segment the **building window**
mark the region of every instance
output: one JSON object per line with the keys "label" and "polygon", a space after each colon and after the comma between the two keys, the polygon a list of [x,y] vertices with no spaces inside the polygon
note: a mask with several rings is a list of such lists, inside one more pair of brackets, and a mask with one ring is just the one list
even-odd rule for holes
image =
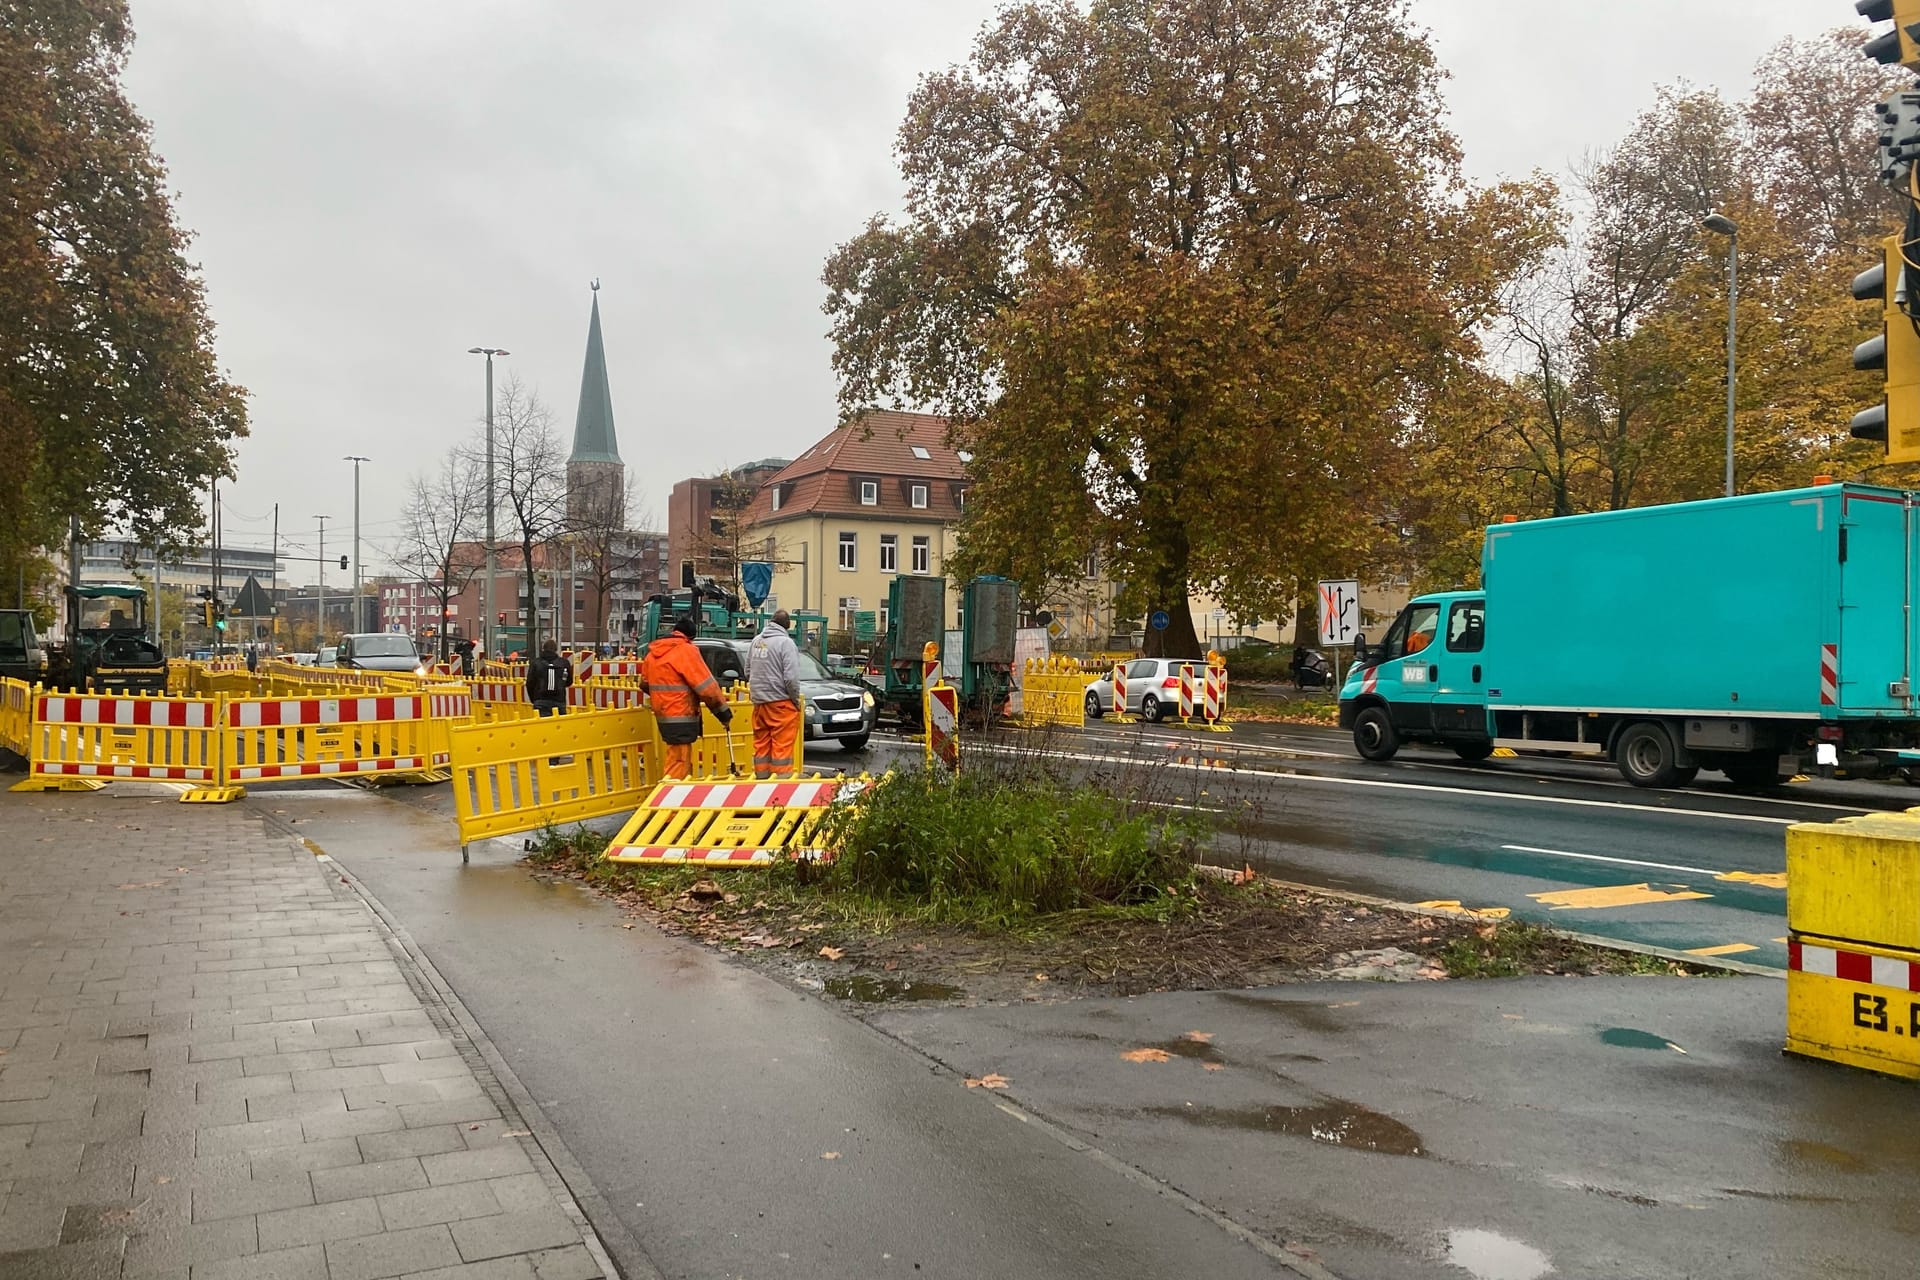
{"label": "building window", "polygon": [[877,612],[877,630],[880,637],[885,637],[889,630],[890,624],[890,610],[888,605],[884,602],[879,605]]}
{"label": "building window", "polygon": [[851,631],[854,626],[855,615],[860,610],[860,597],[843,597],[838,600],[839,629],[845,631]]}
{"label": "building window", "polygon": [[879,486],[877,481],[864,480],[859,483],[859,498],[861,505],[874,506],[878,505],[878,492]]}
{"label": "building window", "polygon": [[838,536],[838,564],[840,569],[849,571],[857,569],[857,533],[849,531],[841,531]]}
{"label": "building window", "polygon": [[910,486],[910,503],[913,508],[924,509],[928,507],[928,487],[923,484],[915,484]]}
{"label": "building window", "polygon": [[1083,577],[1090,579],[1097,577],[1097,553],[1089,551],[1083,563]]}
{"label": "building window", "polygon": [[898,572],[897,535],[885,534],[880,536],[879,569],[883,572]]}
{"label": "building window", "polygon": [[930,536],[919,535],[912,538],[911,554],[912,560],[912,572],[916,574],[926,574],[930,572]]}
{"label": "building window", "polygon": [[964,512],[966,505],[967,489],[963,487],[955,489],[955,496],[956,506]]}
{"label": "building window", "polygon": [[776,485],[771,487],[771,510],[778,511],[782,508],[783,494],[781,486]]}
{"label": "building window", "polygon": [[931,460],[931,453],[923,446],[915,445],[911,447],[911,452],[915,458],[922,460]]}

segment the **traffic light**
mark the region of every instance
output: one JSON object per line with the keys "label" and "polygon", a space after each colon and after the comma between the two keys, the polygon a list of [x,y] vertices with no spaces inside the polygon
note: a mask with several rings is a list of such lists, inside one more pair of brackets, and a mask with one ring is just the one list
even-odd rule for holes
{"label": "traffic light", "polygon": [[1856,0],[1856,11],[1869,21],[1875,23],[1891,21],[1893,26],[1869,39],[1863,48],[1866,55],[1879,63],[1887,65],[1897,64],[1920,69],[1920,0]]}
{"label": "traffic light", "polygon": [[343,554],[339,558],[339,568],[344,571],[348,569],[349,565],[349,557]]}
{"label": "traffic light", "polygon": [[498,612],[497,617],[497,625],[505,626],[506,612],[503,610]]}
{"label": "traffic light", "polygon": [[1878,301],[1882,310],[1883,334],[1858,345],[1852,354],[1855,369],[1881,371],[1885,395],[1883,402],[1854,416],[1850,430],[1853,438],[1879,441],[1886,445],[1888,462],[1920,462],[1920,318],[1916,318],[1915,273],[1908,269],[1903,258],[1903,235],[1893,235],[1883,240],[1883,262],[1856,277],[1851,291],[1856,299]]}
{"label": "traffic light", "polygon": [[201,601],[203,625],[211,630],[215,624],[215,607],[212,599],[206,599]]}

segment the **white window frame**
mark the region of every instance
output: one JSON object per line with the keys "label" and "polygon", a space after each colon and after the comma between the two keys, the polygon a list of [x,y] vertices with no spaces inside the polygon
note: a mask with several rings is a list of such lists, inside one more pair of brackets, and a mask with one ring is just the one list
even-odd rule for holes
{"label": "white window frame", "polygon": [[861,480],[859,484],[859,503],[864,506],[877,506],[879,498],[879,485],[877,481],[869,480]]}
{"label": "white window frame", "polygon": [[853,531],[840,531],[838,537],[838,568],[843,571],[856,571],[858,558],[857,547],[857,533]]}
{"label": "white window frame", "polygon": [[1090,551],[1083,562],[1082,569],[1084,578],[1091,579],[1098,576],[1098,565],[1097,552]]}
{"label": "white window frame", "polygon": [[929,486],[922,484],[911,484],[910,489],[910,505],[915,509],[926,509],[929,504]]}
{"label": "white window frame", "polygon": [[783,497],[782,486],[776,485],[771,488],[771,510],[778,511],[782,508]]}
{"label": "white window frame", "polygon": [[913,535],[911,546],[911,572],[915,574],[930,574],[930,535]]}
{"label": "white window frame", "polygon": [[879,571],[884,572],[898,572],[898,551],[897,534],[881,534],[879,540]]}

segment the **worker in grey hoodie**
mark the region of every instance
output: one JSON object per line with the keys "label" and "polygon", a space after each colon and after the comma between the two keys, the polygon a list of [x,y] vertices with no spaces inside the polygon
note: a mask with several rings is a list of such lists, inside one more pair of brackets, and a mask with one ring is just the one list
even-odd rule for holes
{"label": "worker in grey hoodie", "polygon": [[795,774],[799,767],[799,738],[802,722],[799,656],[789,631],[790,618],[787,612],[779,609],[752,641],[749,663],[749,692],[752,704],[754,740],[754,771],[757,779]]}

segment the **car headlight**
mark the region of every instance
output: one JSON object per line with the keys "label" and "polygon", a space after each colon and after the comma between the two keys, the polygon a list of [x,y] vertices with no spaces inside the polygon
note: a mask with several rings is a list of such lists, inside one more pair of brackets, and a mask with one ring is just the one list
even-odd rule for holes
{"label": "car headlight", "polygon": [[875,704],[875,695],[870,691],[864,691],[862,696],[865,708],[872,709]]}
{"label": "car headlight", "polygon": [[418,676],[424,676],[426,673],[426,669],[424,665],[417,665],[413,672]]}

